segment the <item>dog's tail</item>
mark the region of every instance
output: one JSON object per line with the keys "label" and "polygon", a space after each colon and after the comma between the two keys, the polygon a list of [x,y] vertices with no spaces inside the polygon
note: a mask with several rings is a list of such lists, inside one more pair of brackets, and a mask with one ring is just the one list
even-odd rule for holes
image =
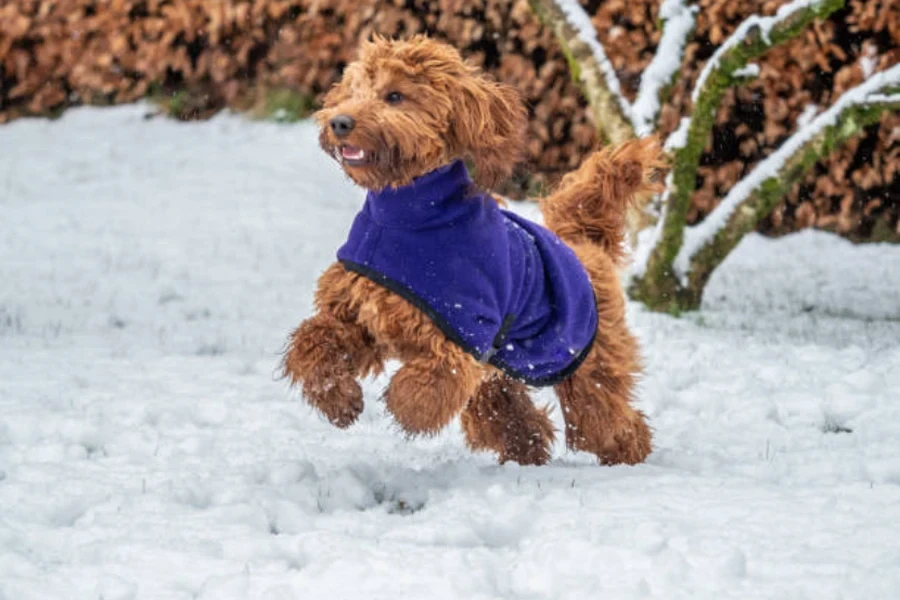
{"label": "dog's tail", "polygon": [[660,177],[667,165],[657,138],[650,137],[628,141],[616,146],[609,146],[593,153],[578,169],[564,177],[557,191],[540,203],[546,226],[566,242],[573,243],[589,242],[599,245],[614,261],[619,262],[624,254],[623,244],[626,231],[626,211],[640,198],[646,198],[661,189]]}

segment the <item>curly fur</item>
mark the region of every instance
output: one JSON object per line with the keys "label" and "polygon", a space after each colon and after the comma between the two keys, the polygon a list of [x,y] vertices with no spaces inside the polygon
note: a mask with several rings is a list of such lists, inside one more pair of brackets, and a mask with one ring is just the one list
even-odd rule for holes
{"label": "curly fur", "polygon": [[[336,426],[345,428],[354,422],[363,408],[359,377],[380,373],[386,359],[398,359],[402,364],[389,383],[383,401],[406,434],[435,434],[459,415],[470,449],[496,451],[499,460],[539,465],[548,461],[555,434],[547,410],[533,406],[526,387],[490,366],[480,363],[444,336],[429,318],[401,297],[336,263],[321,276],[315,297],[317,313],[294,331],[283,361],[284,375],[302,388],[304,397]],[[455,159],[468,157],[475,165],[476,181],[486,188],[510,174],[524,145],[526,111],[515,90],[490,80],[463,60],[454,48],[421,36],[405,41],[374,40],[363,45],[358,61],[347,66],[342,81],[327,94],[324,107],[316,116],[321,128],[320,146],[339,161],[350,178],[367,190],[400,186]],[[598,151],[563,180],[558,190],[540,203],[547,225],[575,251],[591,278],[598,305],[599,325],[596,340],[583,364],[571,377],[554,387],[562,407],[567,447],[594,453],[603,464],[640,463],[651,451],[651,435],[643,415],[630,405],[640,366],[637,344],[625,323],[625,303],[616,268],[622,256],[625,207],[634,197],[656,188],[653,178],[662,166],[660,147],[654,140],[641,140]],[[357,166],[341,160],[341,146],[348,144],[365,150],[370,162]],[[355,124],[348,134],[338,138],[328,124],[337,115],[351,115]],[[390,92],[403,94],[400,102],[387,102]]]}
{"label": "curly fur", "polygon": [[[474,67],[465,63],[455,49],[422,36],[417,36],[405,42],[392,42],[379,37],[362,45],[358,60],[347,66],[340,82],[325,95],[324,108],[315,115],[322,131],[320,142],[324,150],[333,156],[343,142],[374,153],[375,165],[363,167],[345,167],[347,174],[361,187],[372,189],[406,185],[415,177],[433,170],[460,156],[474,160],[476,182],[487,189],[511,174],[523,151],[527,114],[517,91],[487,78]],[[340,114],[351,114],[357,124],[347,138],[338,140],[328,126],[329,119]],[[405,100],[396,107],[386,103],[385,96],[392,92],[400,92]]]}

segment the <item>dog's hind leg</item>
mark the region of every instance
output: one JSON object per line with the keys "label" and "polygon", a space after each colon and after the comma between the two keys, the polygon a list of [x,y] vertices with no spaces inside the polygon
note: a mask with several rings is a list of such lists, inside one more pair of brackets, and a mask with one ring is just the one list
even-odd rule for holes
{"label": "dog's hind leg", "polygon": [[550,458],[551,448],[555,438],[555,433],[546,408],[538,408],[533,403],[524,384],[501,373],[491,373],[485,377],[474,396],[467,405],[461,416],[461,422],[468,446],[475,451],[485,450],[497,452],[500,464],[511,460],[523,465],[544,465]]}
{"label": "dog's hind leg", "polygon": [[569,449],[593,452],[603,464],[641,463],[651,451],[651,433],[643,414],[631,406],[636,379],[640,372],[640,363],[636,341],[625,324],[625,300],[613,262],[598,248],[588,243],[572,247],[590,274],[597,301],[598,315],[598,330],[594,343],[585,360],[572,376],[555,387],[561,405],[566,426],[566,442]]}
{"label": "dog's hind leg", "polygon": [[571,449],[592,452],[604,464],[634,464],[642,462],[651,451],[651,434],[642,413],[630,406],[633,378],[630,374],[618,372],[607,363],[608,358],[602,348],[596,345],[581,368],[567,380],[555,386],[563,411],[567,446]]}

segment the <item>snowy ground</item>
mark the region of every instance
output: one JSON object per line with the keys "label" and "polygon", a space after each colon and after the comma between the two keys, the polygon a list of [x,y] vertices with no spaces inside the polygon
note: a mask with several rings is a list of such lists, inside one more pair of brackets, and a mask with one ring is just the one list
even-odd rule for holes
{"label": "snowy ground", "polygon": [[361,197],[316,148],[312,127],[255,124],[227,115],[199,125],[142,119],[147,107],[72,110],[57,122],[21,121],[0,127],[0,600],[251,599],[630,599],[896,599],[900,592],[900,247],[854,247],[830,235],[809,232],[774,241],[751,236],[715,275],[703,311],[677,319],[630,308],[629,317],[644,343],[648,369],[639,400],[656,430],[655,451],[646,465],[607,469],[558,447],[553,464],[542,468],[497,467],[490,456],[467,453],[457,427],[435,439],[408,441],[399,436],[376,399],[385,381],[368,382],[363,420],[346,433],[330,428],[274,377],[285,336],[309,311],[313,282],[340,242]]}

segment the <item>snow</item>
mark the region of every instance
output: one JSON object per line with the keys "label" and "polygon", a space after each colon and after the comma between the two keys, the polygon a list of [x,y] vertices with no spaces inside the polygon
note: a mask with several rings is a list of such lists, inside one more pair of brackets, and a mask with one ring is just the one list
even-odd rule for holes
{"label": "snow", "polygon": [[[687,143],[688,135],[691,123],[691,117],[682,117],[677,128],[668,136],[664,144],[664,149],[667,151],[673,151],[685,147]],[[667,183],[667,188],[670,187],[670,183]]]}
{"label": "snow", "polygon": [[580,40],[590,48],[594,57],[602,72],[608,89],[617,98],[623,114],[632,124],[637,126],[633,118],[631,105],[625,97],[621,89],[620,83],[614,69],[597,37],[596,30],[589,15],[577,0],[553,0],[564,13],[568,22],[576,31]]}
{"label": "snow", "polygon": [[819,107],[816,103],[811,103],[806,105],[797,119],[796,126],[798,129],[802,129],[808,126],[819,111]]}
{"label": "snow", "polygon": [[660,7],[659,16],[664,22],[661,38],[654,57],[642,74],[638,94],[631,108],[636,134],[640,137],[648,135],[654,131],[656,117],[660,109],[659,92],[672,82],[673,76],[680,68],[685,47],[694,25],[697,6],[686,6],[685,0],[664,0]]}
{"label": "snow", "polygon": [[868,103],[891,104],[900,104],[900,94],[895,93],[893,94],[883,94],[879,93],[877,94],[871,94],[867,96],[866,101]]}
{"label": "snow", "polygon": [[[656,116],[660,108],[659,97],[660,90],[671,82],[673,75],[681,67],[681,59],[689,36],[693,28],[697,7],[688,7],[683,0],[663,0],[659,15],[665,22],[662,36],[654,58],[642,74],[640,86],[634,104],[630,103],[625,97],[614,68],[597,37],[597,33],[590,16],[577,0],[554,0],[565,16],[567,21],[576,31],[580,40],[590,48],[603,74],[608,89],[617,98],[623,114],[632,124],[638,137],[649,135],[654,131]],[[610,33],[615,38],[619,33],[615,26]]]}
{"label": "snow", "polygon": [[653,200],[644,210],[652,210],[654,206],[659,207],[655,220],[652,227],[647,227],[638,232],[635,247],[627,249],[631,252],[624,280],[630,284],[631,280],[643,278],[649,264],[652,253],[662,238],[663,232],[668,210],[668,204],[672,186],[673,173],[669,172],[666,176],[665,183],[665,191]]}
{"label": "snow", "polygon": [[695,84],[692,94],[692,102],[696,104],[705,85],[705,81],[719,65],[721,59],[729,50],[743,42],[750,32],[758,28],[764,41],[769,42],[768,36],[774,26],[800,11],[824,2],[824,0],[796,0],[780,7],[774,16],[764,17],[757,15],[750,16],[742,22],[731,36],[725,40],[705,64]]}
{"label": "snow", "polygon": [[900,96],[886,96],[879,92],[886,87],[900,85],[900,64],[874,75],[858,86],[846,92],[828,109],[813,119],[806,126],[801,127],[774,152],[756,165],[752,171],[732,187],[716,208],[697,225],[685,228],[683,243],[673,264],[675,272],[686,285],[691,259],[702,248],[725,226],[735,209],[767,180],[777,176],[789,158],[795,154],[799,149],[826,128],[834,125],[842,111],[849,107],[874,102],[900,102]]}
{"label": "snow", "polygon": [[875,72],[879,60],[877,47],[873,44],[866,44],[864,47],[859,59],[859,64],[864,78],[868,78]]}
{"label": "snow", "polygon": [[749,63],[745,67],[735,70],[733,74],[735,77],[744,78],[751,78],[758,77],[760,73],[759,65],[754,63]]}
{"label": "snow", "polygon": [[702,311],[677,319],[629,305],[628,318],[643,343],[647,369],[638,400],[655,428],[655,453],[641,466],[606,468],[557,444],[552,464],[539,468],[495,465],[491,456],[467,452],[458,427],[432,439],[405,440],[378,402],[385,377],[364,383],[367,406],[359,424],[344,432],[329,426],[274,377],[286,334],[310,312],[314,279],[333,257],[363,197],[318,149],[313,126],[252,123],[227,114],[197,125],[144,118],[145,106],[71,110],[57,121],[22,120],[0,127],[0,597],[5,600],[134,599],[372,599],[803,598],[892,599],[900,588],[900,461],[895,448],[900,435],[900,311],[900,247],[876,245],[856,247],[823,232],[806,232],[774,241],[750,235],[713,276]]}

